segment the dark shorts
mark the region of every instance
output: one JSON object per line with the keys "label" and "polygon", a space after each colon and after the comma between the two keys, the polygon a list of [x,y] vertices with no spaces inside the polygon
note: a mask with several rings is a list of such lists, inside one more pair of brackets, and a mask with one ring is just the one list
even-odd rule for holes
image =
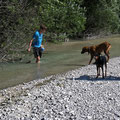
{"label": "dark shorts", "polygon": [[35,58],[37,58],[39,55],[41,59],[42,56],[42,53],[41,48],[33,47],[33,53]]}

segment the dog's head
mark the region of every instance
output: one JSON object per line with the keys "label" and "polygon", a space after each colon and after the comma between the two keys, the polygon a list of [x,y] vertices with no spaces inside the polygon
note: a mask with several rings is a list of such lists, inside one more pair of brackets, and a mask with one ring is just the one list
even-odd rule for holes
{"label": "dog's head", "polygon": [[100,58],[101,54],[100,53],[96,53],[94,56],[94,58],[96,61]]}
{"label": "dog's head", "polygon": [[95,61],[99,62],[100,60],[100,64],[101,62],[106,63],[106,56],[104,55],[99,54],[101,53],[96,53],[94,56]]}
{"label": "dog's head", "polygon": [[89,47],[86,46],[82,48],[81,54],[85,54],[83,53],[87,52],[89,53]]}

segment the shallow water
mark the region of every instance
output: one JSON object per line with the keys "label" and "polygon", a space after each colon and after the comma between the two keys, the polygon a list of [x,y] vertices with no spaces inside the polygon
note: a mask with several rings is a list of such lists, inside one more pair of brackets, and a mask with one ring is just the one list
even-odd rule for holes
{"label": "shallow water", "polygon": [[[23,58],[24,59],[20,62],[14,63],[1,63],[0,66],[0,89],[2,89],[16,85],[22,83],[30,81],[36,79],[43,78],[50,75],[54,75],[54,74],[66,72],[66,71],[78,68],[88,64],[90,57],[87,53],[83,55],[81,52],[82,47],[88,45],[98,44],[104,41],[107,41],[111,43],[112,47],[110,51],[110,56],[113,57],[120,56],[119,52],[120,48],[120,36],[114,36],[107,38],[103,38],[94,40],[80,41],[74,41],[58,44],[45,43],[45,51],[41,60],[41,62],[40,64],[36,64],[33,56],[32,53],[28,53],[27,57]],[[25,63],[30,60],[31,60],[31,63],[27,64]]]}

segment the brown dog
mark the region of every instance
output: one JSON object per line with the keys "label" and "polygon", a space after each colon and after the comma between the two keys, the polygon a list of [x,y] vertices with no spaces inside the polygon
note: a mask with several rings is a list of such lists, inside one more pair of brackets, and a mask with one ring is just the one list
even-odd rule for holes
{"label": "brown dog", "polygon": [[89,55],[90,53],[91,57],[89,63],[90,64],[93,58],[96,54],[101,54],[103,51],[107,57],[107,63],[108,61],[110,56],[109,55],[109,51],[111,47],[111,44],[107,42],[104,42],[98,45],[88,46],[83,47],[81,53],[81,54],[85,54],[83,53],[88,52]]}

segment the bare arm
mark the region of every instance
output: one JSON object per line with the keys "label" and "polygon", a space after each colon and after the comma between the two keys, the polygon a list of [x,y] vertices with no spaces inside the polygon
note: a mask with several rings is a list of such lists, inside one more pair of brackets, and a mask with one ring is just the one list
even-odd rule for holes
{"label": "bare arm", "polygon": [[29,51],[30,53],[32,43],[33,41],[33,39],[32,39],[29,44],[28,52]]}

